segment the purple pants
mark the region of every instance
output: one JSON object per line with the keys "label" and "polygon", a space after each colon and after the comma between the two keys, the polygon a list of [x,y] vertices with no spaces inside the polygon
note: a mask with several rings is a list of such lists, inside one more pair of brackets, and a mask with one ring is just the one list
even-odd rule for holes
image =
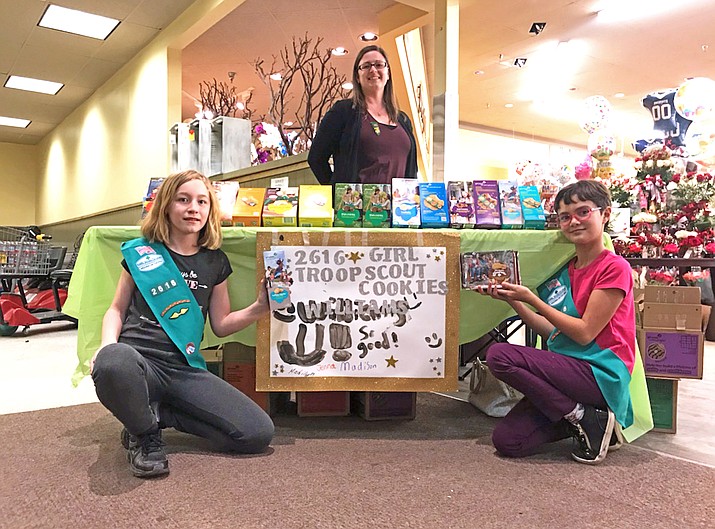
{"label": "purple pants", "polygon": [[549,351],[505,343],[496,343],[487,350],[486,361],[494,376],[523,393],[525,397],[497,424],[492,436],[493,444],[500,454],[510,457],[522,457],[536,453],[541,445],[569,437],[568,426],[563,417],[574,409],[578,402],[604,408],[606,403],[588,362]]}

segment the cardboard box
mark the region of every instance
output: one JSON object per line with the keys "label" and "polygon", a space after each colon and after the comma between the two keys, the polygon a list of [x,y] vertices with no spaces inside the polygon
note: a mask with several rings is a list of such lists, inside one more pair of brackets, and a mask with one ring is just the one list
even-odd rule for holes
{"label": "cardboard box", "polygon": [[207,365],[207,370],[220,378],[223,378],[223,349],[221,345],[218,346],[201,350],[201,353],[205,360]]}
{"label": "cardboard box", "polygon": [[392,178],[392,227],[415,228],[419,228],[421,224],[420,208],[419,183],[417,179],[396,178]]}
{"label": "cardboard box", "polygon": [[681,378],[702,379],[703,373],[704,334],[699,331],[680,331],[673,329],[637,328],[638,345],[644,362],[645,376],[657,378]]}
{"label": "cardboard box", "polygon": [[695,304],[700,304],[701,300],[700,287],[661,286],[647,285],[645,288],[644,302],[662,303]]}
{"label": "cardboard box", "polygon": [[270,412],[269,399],[269,392],[260,392],[256,391],[256,375],[255,348],[234,342],[224,343],[223,358],[223,379],[249,397],[267,412]]}
{"label": "cardboard box", "polygon": [[350,392],[344,391],[319,391],[317,392],[297,392],[296,396],[297,402],[297,413],[299,417],[322,416],[346,416],[350,414]]}
{"label": "cardboard box", "polygon": [[449,203],[450,223],[450,227],[455,228],[475,228],[476,220],[474,205],[472,183],[463,181],[452,181],[447,183],[447,194]]}
{"label": "cardboard box", "polygon": [[678,379],[660,379],[646,378],[647,385],[654,425],[653,431],[657,432],[676,433],[677,427],[677,413]]}
{"label": "cardboard box", "polygon": [[529,186],[519,186],[519,195],[521,203],[521,208],[524,221],[523,227],[526,229],[545,229],[545,214],[541,204],[541,198],[536,186],[531,185]]}
{"label": "cardboard box", "polygon": [[475,180],[473,183],[473,194],[475,206],[476,228],[501,228],[501,219],[499,193],[498,185],[496,180]]}
{"label": "cardboard box", "polygon": [[700,304],[692,305],[672,303],[661,303],[645,302],[643,307],[642,324],[643,328],[652,328],[701,331],[703,318],[702,313],[702,307]]}
{"label": "cardboard box", "polygon": [[268,227],[293,227],[297,226],[298,207],[298,195],[299,189],[296,187],[288,187],[284,189],[274,188],[267,188],[265,193],[262,217],[263,226]]}
{"label": "cardboard box", "polygon": [[368,228],[389,228],[391,225],[391,186],[388,184],[363,184],[362,188],[363,192],[363,227]]}
{"label": "cardboard box", "polygon": [[353,411],[366,420],[391,420],[398,419],[411,420],[415,418],[416,414],[416,392],[352,392],[352,401]]}
{"label": "cardboard box", "polygon": [[299,205],[298,210],[300,227],[333,227],[332,185],[301,185],[299,189]]}
{"label": "cardboard box", "polygon": [[521,229],[523,226],[523,218],[521,210],[521,204],[518,191],[518,183],[515,181],[498,181],[500,197],[500,208],[502,229]]}
{"label": "cardboard box", "polygon": [[334,199],[335,211],[333,225],[336,227],[362,227],[363,205],[362,188],[362,184],[358,183],[336,183]]}
{"label": "cardboard box", "polygon": [[449,209],[448,205],[446,187],[443,182],[420,182],[419,184],[421,219],[421,226],[424,228],[445,228],[449,226]]}
{"label": "cardboard box", "polygon": [[233,225],[243,227],[261,227],[261,215],[264,202],[265,188],[239,188],[238,195],[233,212]]}

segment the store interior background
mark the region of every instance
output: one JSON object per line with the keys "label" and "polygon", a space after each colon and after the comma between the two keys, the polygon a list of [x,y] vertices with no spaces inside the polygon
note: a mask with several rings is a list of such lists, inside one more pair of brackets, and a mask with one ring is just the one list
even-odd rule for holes
{"label": "store interior background", "polygon": [[[120,25],[105,43],[35,27],[48,2],[44,0],[0,0],[0,82],[13,74],[65,82],[66,86],[54,97],[0,87],[0,115],[33,119],[28,129],[0,128],[0,225],[41,225],[50,232],[80,217],[90,223],[111,223],[112,213],[138,206],[149,178],[169,173],[168,129],[175,123],[193,115],[199,82],[214,78],[225,81],[229,71],[236,71],[236,85],[257,87],[254,106],[260,109],[260,81],[254,77],[249,63],[258,56],[268,59],[297,34],[324,38],[325,47],[345,46],[351,53],[334,61],[346,76],[361,45],[357,35],[370,30],[382,35],[420,26],[429,83],[434,83],[434,1],[342,0],[123,0],[60,0],[61,5],[122,19]],[[649,114],[641,105],[641,97],[654,90],[678,87],[687,77],[715,77],[715,48],[709,48],[710,22],[715,19],[715,3],[703,0],[627,2],[637,7],[632,19],[608,22],[595,14],[600,0],[507,0],[497,3],[486,0],[462,0],[459,4],[459,126],[454,179],[470,179],[488,174],[507,175],[517,161],[528,159],[554,165],[583,161],[588,135],[577,126],[578,107],[589,95],[604,95],[614,107],[613,129],[627,167],[635,154],[629,143],[648,135],[653,125]],[[713,431],[693,428],[695,438],[679,435],[666,442],[680,446],[678,455],[713,465]],[[711,381],[686,381],[684,394],[702,407],[684,407],[686,425],[704,424]],[[22,388],[52,387],[27,362],[21,369],[30,377],[5,384],[16,400]],[[544,62],[544,50],[569,41],[583,41],[582,55]],[[524,69],[500,64],[517,57],[528,58]],[[540,36],[527,32],[534,21],[548,23]],[[697,446],[704,456],[690,457],[687,446]],[[48,376],[57,376],[57,365],[47,362]],[[51,332],[42,350],[52,354]],[[389,49],[385,39],[376,43]]]}
{"label": "store interior background", "polygon": [[[452,171],[447,179],[506,176],[516,162],[526,159],[556,166],[583,161],[588,135],[577,126],[578,107],[589,95],[604,95],[613,105],[612,129],[618,140],[619,152],[614,161],[634,155],[629,143],[648,135],[653,123],[639,100],[650,91],[679,86],[686,77],[713,77],[715,65],[708,41],[708,23],[715,15],[712,2],[689,0],[677,3],[651,0],[622,3],[593,0],[506,1],[496,4],[485,0],[392,2],[388,0],[347,1],[169,0],[64,0],[61,5],[121,19],[121,23],[104,43],[35,26],[49,2],[0,0],[3,43],[0,53],[0,81],[13,74],[64,82],[65,86],[55,97],[0,87],[0,115],[32,119],[28,129],[0,128],[0,187],[7,198],[0,209],[0,225],[38,224],[52,229],[71,219],[86,218],[104,224],[108,213],[138,204],[149,178],[169,173],[168,130],[172,124],[192,116],[201,80],[227,81],[228,72],[234,70],[236,86],[254,87],[254,107],[261,113],[261,95],[266,93],[250,64],[257,56],[268,60],[295,36],[322,37],[324,47],[345,46],[351,53],[333,60],[339,71],[348,75],[355,55],[362,45],[357,36],[368,30],[386,36],[376,42],[390,51],[396,32],[420,27],[430,96],[434,96],[435,55],[444,51],[435,40],[435,15],[459,5],[459,106],[457,148],[451,150]],[[540,35],[528,33],[533,22],[548,23]],[[405,86],[397,87],[401,107],[408,108]],[[523,69],[508,65],[518,56],[528,59]],[[392,55],[393,71],[401,71],[398,59]]]}

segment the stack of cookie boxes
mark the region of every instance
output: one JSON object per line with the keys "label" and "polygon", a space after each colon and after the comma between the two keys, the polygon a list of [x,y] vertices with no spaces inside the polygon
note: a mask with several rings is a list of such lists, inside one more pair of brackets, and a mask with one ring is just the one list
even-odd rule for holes
{"label": "stack of cookie boxes", "polygon": [[702,328],[703,324],[700,287],[675,287],[646,286],[638,315],[639,325],[637,331],[638,345],[643,359],[650,397],[656,431],[675,433],[676,429],[677,391],[679,378],[702,379],[704,335]]}

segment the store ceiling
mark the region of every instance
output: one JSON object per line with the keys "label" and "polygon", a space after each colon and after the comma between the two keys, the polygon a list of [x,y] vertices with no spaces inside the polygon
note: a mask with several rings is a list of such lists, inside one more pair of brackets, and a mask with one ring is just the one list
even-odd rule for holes
{"label": "store ceiling", "polygon": [[[641,98],[650,91],[679,86],[686,77],[715,77],[715,42],[709,43],[715,12],[715,2],[708,0],[683,0],[677,2],[657,0],[620,2],[621,7],[641,3],[649,13],[625,22],[607,23],[594,14],[602,0],[460,0],[460,120],[463,125],[512,135],[555,140],[572,145],[585,145],[588,136],[577,125],[577,115],[586,96],[603,95],[613,104],[614,128],[625,145],[647,134],[651,123],[648,112],[640,105]],[[56,0],[59,5],[121,19],[122,23],[104,43],[35,26],[48,3],[44,0],[0,0],[0,84],[11,74],[62,82],[66,85],[55,97],[0,87],[0,115],[33,120],[27,129],[0,128],[0,142],[36,144],[155,36],[191,4],[191,0]],[[252,105],[260,115],[266,109],[266,91],[250,63],[259,56],[268,62],[295,36],[323,37],[322,47],[345,46],[351,54],[333,61],[348,78],[355,54],[362,44],[356,37],[367,30],[377,31],[377,13],[395,3],[390,0],[248,0],[183,51],[183,117],[192,117],[201,81],[228,81],[228,72],[236,72],[234,83],[240,90],[255,87]],[[583,45],[582,53],[555,63],[545,64],[545,49],[567,41]],[[404,0],[412,6],[430,11],[432,0]],[[518,57],[527,59],[524,68],[500,65],[500,54],[508,64]],[[533,22],[547,22],[545,30],[538,36],[528,33]]]}

